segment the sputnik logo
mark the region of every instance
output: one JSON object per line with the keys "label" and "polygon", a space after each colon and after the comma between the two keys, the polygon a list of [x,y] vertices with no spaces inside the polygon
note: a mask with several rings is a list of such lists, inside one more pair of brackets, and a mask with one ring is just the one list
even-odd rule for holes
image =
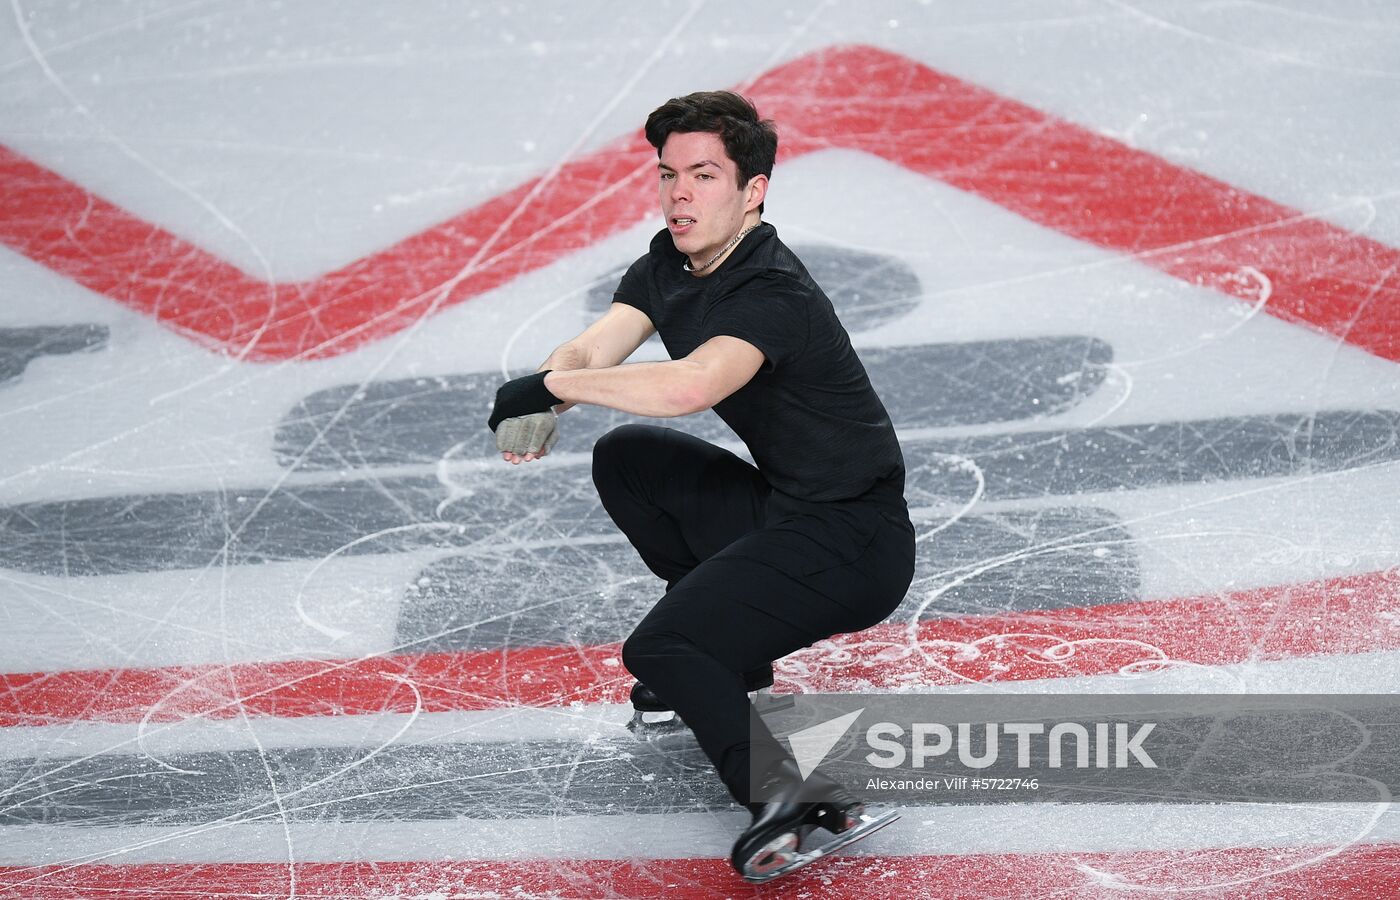
{"label": "sputnik logo", "polygon": [[804,781],[822,761],[858,718],[865,709],[862,708],[841,716],[791,734],[787,739]]}

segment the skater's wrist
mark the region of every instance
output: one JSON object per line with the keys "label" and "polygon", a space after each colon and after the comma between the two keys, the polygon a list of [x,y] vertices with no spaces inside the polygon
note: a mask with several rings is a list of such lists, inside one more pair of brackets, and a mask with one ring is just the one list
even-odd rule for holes
{"label": "skater's wrist", "polygon": [[545,371],[510,380],[498,388],[493,409],[488,421],[489,427],[494,433],[501,422],[507,419],[527,416],[550,411],[563,401],[548,390],[544,383],[549,372]]}
{"label": "skater's wrist", "polygon": [[558,347],[540,366],[537,371],[542,372],[557,371],[588,368],[590,361],[590,356],[586,350],[571,343],[566,343]]}

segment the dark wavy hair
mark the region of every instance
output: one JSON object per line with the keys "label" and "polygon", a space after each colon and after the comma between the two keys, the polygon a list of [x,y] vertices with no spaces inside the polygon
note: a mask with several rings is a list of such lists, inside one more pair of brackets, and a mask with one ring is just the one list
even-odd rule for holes
{"label": "dark wavy hair", "polygon": [[715,133],[721,138],[728,156],[735,162],[738,172],[738,187],[742,189],[755,175],[771,176],[776,157],[778,138],[772,121],[761,119],[754,105],[744,97],[730,91],[705,91],[671,99],[651,113],[646,120],[645,134],[648,141],[657,151],[659,157],[666,140],[673,133]]}

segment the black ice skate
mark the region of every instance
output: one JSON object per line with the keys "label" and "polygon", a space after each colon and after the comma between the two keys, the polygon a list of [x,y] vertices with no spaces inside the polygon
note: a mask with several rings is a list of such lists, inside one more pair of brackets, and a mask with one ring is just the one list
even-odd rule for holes
{"label": "black ice skate", "polygon": [[[794,760],[782,760],[769,774],[764,794],[773,799],[749,804],[754,820],[735,843],[731,857],[732,866],[749,882],[762,883],[796,870],[870,834],[897,819],[899,813],[892,811],[877,815],[867,814],[863,804],[835,782],[814,771],[804,783]],[[818,827],[835,836],[806,849],[801,846]],[[821,800],[805,800],[818,796]]]}
{"label": "black ice skate", "polygon": [[[652,740],[685,730],[685,724],[673,710],[659,698],[645,685],[639,681],[634,684],[629,697],[634,708],[634,714],[627,726],[639,739]],[[750,693],[765,691],[774,684],[774,678],[771,665],[744,674],[746,688]]]}

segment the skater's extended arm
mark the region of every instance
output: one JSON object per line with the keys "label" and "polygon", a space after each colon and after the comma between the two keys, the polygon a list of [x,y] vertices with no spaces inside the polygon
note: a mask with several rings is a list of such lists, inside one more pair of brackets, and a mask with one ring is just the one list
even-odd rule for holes
{"label": "skater's extended arm", "polygon": [[[612,303],[607,312],[577,336],[556,348],[537,371],[596,369],[618,366],[655,332],[652,322],[643,311],[624,303]],[[513,421],[506,426],[507,430],[518,426],[525,429],[521,436],[539,437],[543,440],[528,439],[514,448],[540,447],[532,452],[519,453],[508,450],[514,443],[509,439],[502,441],[499,433],[497,444],[503,451],[503,459],[513,464],[532,461],[547,454],[558,432],[549,417],[535,415]],[[562,402],[551,407],[555,413],[561,413],[573,406],[573,402]]]}
{"label": "skater's extended arm", "polygon": [[[577,336],[556,348],[536,371],[555,370],[553,371],[612,367],[621,364],[654,333],[655,329],[647,315],[635,307],[622,303],[613,303],[605,314]],[[572,406],[572,401],[555,407],[555,412],[562,412]]]}
{"label": "skater's extended arm", "polygon": [[[552,431],[549,409],[559,410],[578,402],[599,405],[639,415],[658,417],[675,417],[708,409],[748,383],[766,360],[764,354],[750,343],[734,336],[720,335],[707,341],[683,359],[661,362],[649,362],[594,368],[549,370],[509,381],[499,389],[489,424],[493,431],[539,420],[539,431]],[[498,431],[498,448],[503,449],[503,458],[515,465],[545,456],[553,440],[510,452],[511,440],[503,444]]]}
{"label": "skater's extended arm", "polygon": [[739,338],[723,335],[708,340],[683,359],[660,362],[648,362],[597,368],[550,371],[543,383],[553,395],[566,402],[595,404],[634,414],[655,417],[681,416],[708,409],[748,383],[763,364],[765,357],[755,346]]}

